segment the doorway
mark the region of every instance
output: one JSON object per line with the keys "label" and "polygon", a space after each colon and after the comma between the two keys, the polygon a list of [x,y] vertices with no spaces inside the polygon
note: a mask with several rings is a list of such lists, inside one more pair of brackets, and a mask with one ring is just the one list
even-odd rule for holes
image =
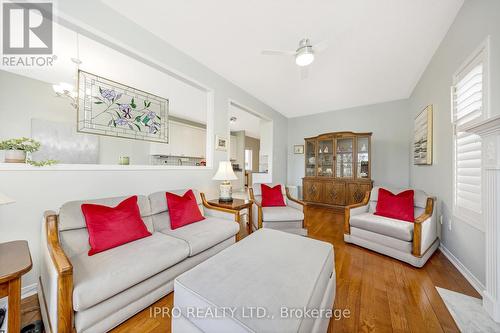
{"label": "doorway", "polygon": [[273,148],[272,133],[273,125],[271,120],[248,108],[234,101],[230,101],[228,114],[229,118],[230,140],[230,158],[234,170],[238,178],[233,184],[235,191],[243,191],[254,183],[268,183],[272,182],[272,167],[270,161],[272,161],[272,146]]}

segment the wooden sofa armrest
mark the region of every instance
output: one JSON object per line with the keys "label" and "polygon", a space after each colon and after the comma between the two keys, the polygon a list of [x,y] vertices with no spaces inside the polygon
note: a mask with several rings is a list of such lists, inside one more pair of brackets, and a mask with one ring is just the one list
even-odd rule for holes
{"label": "wooden sofa armrest", "polygon": [[[257,221],[258,223],[257,228],[260,229],[262,228],[263,220],[263,214],[262,207],[261,203],[255,200],[254,192],[252,187],[249,187],[249,196],[253,203],[257,207],[258,211],[258,216],[257,214],[258,219]],[[253,221],[250,222],[253,223]]]}
{"label": "wooden sofa armrest", "polygon": [[365,206],[369,203],[371,191],[366,191],[363,199],[362,202],[346,206],[344,209],[344,234],[350,234],[350,222],[349,224],[350,216],[350,210],[356,208],[360,207]]}
{"label": "wooden sofa armrest", "polygon": [[206,197],[204,193],[200,193],[200,195],[202,199],[203,206],[208,209],[215,210],[234,215],[234,220],[239,223],[239,211],[227,208],[226,208],[215,206],[209,203],[206,199]]}
{"label": "wooden sofa armrest", "polygon": [[422,250],[422,223],[433,215],[435,200],[434,198],[428,197],[426,203],[426,207],[424,213],[423,213],[415,219],[414,224],[413,238],[412,251],[413,256],[420,257],[423,255]]}
{"label": "wooden sofa armrest", "polygon": [[58,215],[51,211],[44,212],[44,217],[46,222],[47,244],[48,250],[58,275],[57,281],[58,289],[57,309],[58,313],[58,325],[57,323],[58,332],[73,332],[73,304],[72,300],[73,288],[73,266],[61,246],[59,241],[58,220]]}

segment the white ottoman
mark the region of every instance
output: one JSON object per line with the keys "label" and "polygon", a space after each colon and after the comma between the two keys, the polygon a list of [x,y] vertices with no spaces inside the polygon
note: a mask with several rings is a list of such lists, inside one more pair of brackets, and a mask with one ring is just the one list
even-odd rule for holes
{"label": "white ottoman", "polygon": [[175,279],[174,288],[174,309],[172,323],[173,333],[196,332],[233,333],[242,332],[326,332],[333,305],[335,293],[335,275],[333,246],[328,243],[270,229],[260,229],[236,244],[224,250]]}

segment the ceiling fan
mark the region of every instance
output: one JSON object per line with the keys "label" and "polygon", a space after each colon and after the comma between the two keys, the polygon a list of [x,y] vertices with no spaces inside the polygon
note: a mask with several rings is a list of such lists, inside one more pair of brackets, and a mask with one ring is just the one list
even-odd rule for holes
{"label": "ceiling fan", "polygon": [[308,75],[307,68],[314,60],[316,54],[326,49],[327,45],[326,41],[324,41],[314,45],[313,46],[308,38],[303,38],[305,39],[300,40],[298,48],[294,51],[278,50],[263,50],[261,53],[264,55],[292,56],[295,58],[295,62],[297,66],[301,67],[301,76],[304,80]]}

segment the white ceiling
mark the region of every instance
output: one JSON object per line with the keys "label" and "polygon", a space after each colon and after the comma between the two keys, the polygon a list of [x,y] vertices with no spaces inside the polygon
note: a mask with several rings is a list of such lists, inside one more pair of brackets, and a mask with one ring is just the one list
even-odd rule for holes
{"label": "white ceiling", "polygon": [[79,58],[82,62],[79,69],[92,73],[96,73],[105,78],[169,99],[169,114],[184,119],[206,124],[207,114],[207,96],[205,92],[149,66],[96,41],[83,36],[77,37],[75,32],[55,22],[53,26],[54,38],[54,54],[58,56],[52,67],[39,67],[7,66],[0,63],[0,70],[4,70],[52,84],[63,82],[73,85],[75,92],[77,89],[76,85],[78,68],[71,60],[71,58]]}
{"label": "white ceiling", "polygon": [[[102,0],[109,6],[239,86],[288,117],[304,115],[405,98],[409,96],[463,3],[463,0],[262,0],[247,1],[233,0],[204,1],[200,0],[166,1]],[[263,49],[296,49],[299,39],[309,37],[313,44],[325,40],[329,43],[328,49],[318,55],[310,68],[309,77],[301,81],[298,69],[292,58],[263,56],[259,53]]]}
{"label": "white ceiling", "polygon": [[229,123],[230,131],[245,131],[245,135],[248,136],[259,139],[260,135],[261,126],[260,126],[262,119],[240,108],[230,104],[229,109],[229,118],[233,116],[237,118],[235,123]]}

